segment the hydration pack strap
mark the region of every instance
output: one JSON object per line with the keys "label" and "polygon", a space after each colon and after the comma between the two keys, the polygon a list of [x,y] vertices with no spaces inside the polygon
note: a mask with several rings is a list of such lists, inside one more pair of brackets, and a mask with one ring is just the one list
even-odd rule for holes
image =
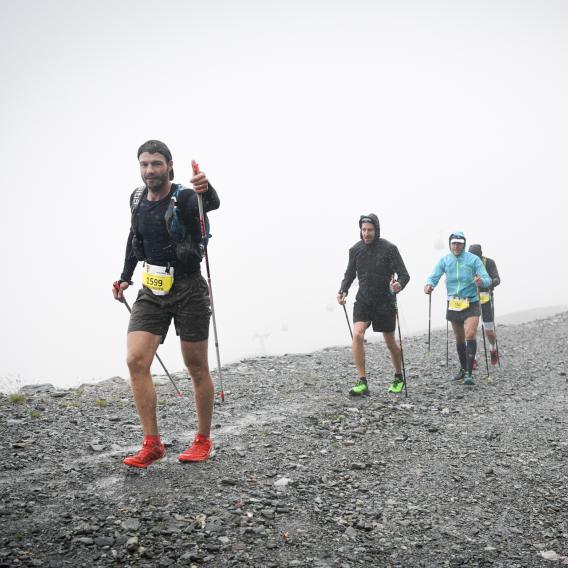
{"label": "hydration pack strap", "polygon": [[146,189],[145,185],[140,187],[136,188],[133,194],[131,206],[131,213],[134,213],[138,206]]}

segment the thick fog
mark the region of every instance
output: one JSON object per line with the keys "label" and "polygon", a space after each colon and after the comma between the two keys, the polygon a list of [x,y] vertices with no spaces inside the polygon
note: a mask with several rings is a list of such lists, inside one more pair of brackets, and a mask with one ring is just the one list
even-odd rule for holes
{"label": "thick fog", "polygon": [[[347,263],[348,250],[359,238],[357,222],[360,214],[374,212],[381,220],[381,235],[398,246],[412,279],[398,299],[404,335],[428,328],[428,303],[422,287],[437,260],[446,253],[449,232],[462,229],[470,243],[481,243],[485,254],[496,260],[503,282],[496,292],[496,316],[510,312],[566,303],[566,202],[568,139],[568,5],[563,1],[429,2],[274,2],[98,1],[4,1],[0,32],[2,86],[0,111],[2,276],[0,385],[39,382],[69,385],[127,374],[125,360],[126,308],[112,299],[111,286],[121,273],[129,221],[129,194],[140,182],[136,150],[146,139],[159,138],[171,148],[177,181],[188,183],[194,158],[219,192],[222,207],[210,215],[212,237],[209,250],[222,362],[227,363],[252,355],[307,351],[350,342],[345,317],[335,298]],[[160,352],[171,371],[183,368],[173,328]],[[444,326],[444,282],[433,293],[433,326]],[[348,301],[350,318],[355,288]]]}

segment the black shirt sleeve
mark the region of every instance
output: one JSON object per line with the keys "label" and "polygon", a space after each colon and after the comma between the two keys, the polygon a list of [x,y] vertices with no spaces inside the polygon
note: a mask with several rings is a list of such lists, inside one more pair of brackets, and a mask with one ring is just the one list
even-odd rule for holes
{"label": "black shirt sleeve", "polygon": [[[136,266],[138,261],[134,254],[132,247],[133,232],[131,227],[128,234],[126,246],[124,263],[122,272],[120,278],[121,281],[125,281],[130,282]],[[130,196],[129,204],[130,206],[130,210],[132,210],[132,206],[134,195],[137,190],[134,190]]]}
{"label": "black shirt sleeve", "polygon": [[500,279],[496,264],[494,260],[486,257],[486,269],[492,281],[490,288],[492,290],[501,283]]}
{"label": "black shirt sleeve", "polygon": [[[185,188],[179,200],[179,206],[182,218],[184,222],[190,229],[192,236],[197,239],[200,237],[199,209],[198,200],[198,195],[192,188]],[[210,183],[209,188],[207,192],[201,194],[203,202],[204,213],[220,208],[220,200],[216,191]]]}
{"label": "black shirt sleeve", "polygon": [[132,246],[132,242],[133,234],[131,229],[128,235],[125,254],[125,258],[123,268],[120,278],[121,281],[126,281],[130,282],[136,266],[138,261],[133,252]]}
{"label": "black shirt sleeve", "polygon": [[344,275],[344,279],[341,283],[339,293],[343,293],[343,291],[346,295],[350,287],[355,278],[356,274],[356,257],[355,252],[352,247],[349,251],[349,256],[348,265]]}

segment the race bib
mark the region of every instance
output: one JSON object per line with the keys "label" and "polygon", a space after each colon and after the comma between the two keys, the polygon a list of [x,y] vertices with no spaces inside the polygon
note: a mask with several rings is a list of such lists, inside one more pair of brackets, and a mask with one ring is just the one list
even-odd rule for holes
{"label": "race bib", "polygon": [[448,303],[448,309],[454,311],[463,311],[469,308],[470,303],[468,298],[464,298],[450,297]]}
{"label": "race bib", "polygon": [[488,292],[480,292],[480,302],[481,304],[485,304],[489,302],[490,300],[490,293]]}
{"label": "race bib", "polygon": [[173,267],[168,267],[146,264],[142,273],[142,282],[145,287],[151,290],[153,294],[162,296],[168,294],[173,286],[174,278],[174,271]]}

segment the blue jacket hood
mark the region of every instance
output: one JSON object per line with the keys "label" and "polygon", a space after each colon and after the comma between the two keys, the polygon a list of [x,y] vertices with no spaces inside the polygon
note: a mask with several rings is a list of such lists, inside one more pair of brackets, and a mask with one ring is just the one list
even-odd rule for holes
{"label": "blue jacket hood", "polygon": [[465,251],[466,239],[465,234],[461,231],[455,231],[450,234],[450,235],[448,239],[448,245],[451,251],[451,241],[453,237],[456,237],[464,240],[464,246],[463,251]]}

